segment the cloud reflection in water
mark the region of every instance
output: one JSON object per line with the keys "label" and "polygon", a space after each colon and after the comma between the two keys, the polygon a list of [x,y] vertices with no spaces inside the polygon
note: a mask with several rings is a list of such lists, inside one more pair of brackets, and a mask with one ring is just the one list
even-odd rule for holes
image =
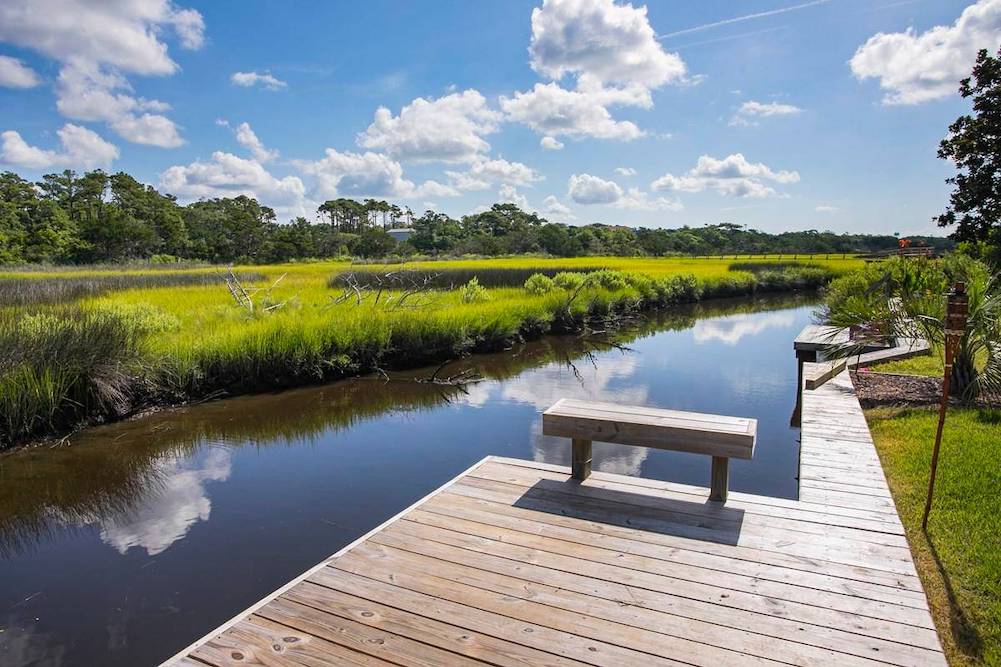
{"label": "cloud reflection in water", "polygon": [[211,504],[205,486],[207,481],[225,481],[231,473],[231,450],[219,447],[211,447],[202,455],[191,457],[168,457],[162,461],[157,476],[162,482],[149,496],[142,499],[127,513],[101,519],[99,523],[101,540],[123,554],[135,546],[144,549],[149,556],[157,555],[185,536],[193,523],[209,519]]}
{"label": "cloud reflection in water", "polygon": [[771,328],[783,328],[791,326],[795,320],[794,314],[787,312],[776,312],[765,314],[740,314],[724,317],[698,320],[692,330],[694,340],[698,344],[703,344],[718,341],[730,346],[736,346],[744,337],[757,335]]}

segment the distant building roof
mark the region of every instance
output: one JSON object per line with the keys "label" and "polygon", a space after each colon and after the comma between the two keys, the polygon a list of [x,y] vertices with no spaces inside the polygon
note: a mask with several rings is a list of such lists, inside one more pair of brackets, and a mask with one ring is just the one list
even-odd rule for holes
{"label": "distant building roof", "polygon": [[396,228],[387,230],[387,233],[397,241],[402,242],[408,240],[413,235],[414,231],[412,228]]}

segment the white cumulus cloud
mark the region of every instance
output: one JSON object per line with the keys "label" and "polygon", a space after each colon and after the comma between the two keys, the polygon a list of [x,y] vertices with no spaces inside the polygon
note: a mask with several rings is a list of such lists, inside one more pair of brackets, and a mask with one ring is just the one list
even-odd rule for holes
{"label": "white cumulus cloud", "polygon": [[529,49],[534,70],[557,81],[566,74],[584,75],[606,85],[624,85],[637,84],[647,88],[656,88],[668,82],[682,79],[686,72],[685,64],[678,55],[665,52],[648,21],[646,6],[637,8],[629,4],[619,4],[611,0],[545,0],[542,7],[532,10],[532,35]]}
{"label": "white cumulus cloud", "polygon": [[593,204],[610,204],[619,200],[623,195],[623,190],[617,183],[584,173],[586,174],[574,174],[570,176],[568,184],[568,194],[576,203],[588,205]]}
{"label": "white cumulus cloud", "polygon": [[8,56],[4,56],[0,55],[0,86],[11,88],[31,88],[39,85],[41,81],[35,71],[26,65],[21,60]]}
{"label": "white cumulus cloud", "polygon": [[376,197],[429,198],[458,196],[458,192],[454,187],[430,180],[418,185],[404,178],[401,164],[386,155],[369,151],[364,153],[342,152],[327,147],[323,160],[294,162],[302,172],[313,177],[316,182],[316,194],[318,199],[326,199],[343,196],[350,197]]}
{"label": "white cumulus cloud", "polygon": [[516,189],[513,185],[507,184],[502,184],[498,191],[498,201],[504,203],[512,203],[516,205],[523,211],[531,211],[533,210],[525,196]]}
{"label": "white cumulus cloud", "polygon": [[571,210],[565,205],[554,195],[548,195],[543,201],[543,211],[547,214],[558,217],[565,218],[571,217]]}
{"label": "white cumulus cloud", "polygon": [[920,34],[912,28],[896,33],[877,33],[860,46],[849,62],[853,74],[860,80],[876,78],[885,92],[883,104],[918,104],[957,93],[959,80],[969,75],[978,50],[985,48],[993,52],[1001,42],[1001,0],[981,0],[965,8],[952,26],[936,26]]}
{"label": "white cumulus cloud", "polygon": [[[276,149],[268,149],[259,138],[247,122],[243,122],[234,129],[234,132],[237,142],[248,150],[253,158],[259,162],[264,163],[272,160],[278,157],[279,153]],[[221,124],[228,126],[224,120]]]}
{"label": "white cumulus cloud", "polygon": [[634,168],[626,167],[619,167],[614,169],[614,172],[624,177],[630,177],[635,176],[637,172]]}
{"label": "white cumulus cloud", "polygon": [[[644,135],[634,122],[616,120],[607,109],[612,106],[632,106],[650,109],[653,105],[651,91],[668,83],[686,84],[686,67],[679,55],[664,51],[649,22],[646,8],[608,0],[545,0],[542,7],[532,11],[531,64],[534,70],[551,81],[501,99],[501,106],[509,120],[523,124],[545,136],[543,148],[557,149],[557,136],[631,140]],[[574,87],[564,86],[561,82],[567,75],[574,79]]]}
{"label": "white cumulus cloud", "polygon": [[685,174],[678,176],[668,173],[653,182],[650,187],[655,191],[698,192],[706,190],[714,190],[724,196],[759,198],[777,196],[778,194],[768,182],[784,184],[799,182],[800,178],[797,171],[773,170],[762,163],[751,163],[739,152],[720,159],[705,155],[700,156],[695,167]]}
{"label": "white cumulus cloud", "polygon": [[57,131],[62,150],[48,150],[29,145],[18,132],[11,130],[0,133],[0,162],[19,167],[39,170],[54,167],[69,167],[89,169],[109,166],[111,162],[119,157],[119,151],[117,147],[103,139],[92,130],[72,124],[67,124]]}
{"label": "white cumulus cloud", "polygon": [[175,122],[161,113],[170,108],[166,103],[133,96],[131,84],[121,75],[90,63],[76,62],[65,66],[61,69],[56,87],[57,95],[57,107],[61,114],[75,120],[105,122],[122,137],[130,142],[165,147],[174,147],[184,144]]}
{"label": "white cumulus cloud", "polygon": [[178,8],[168,0],[117,1],[97,0],[4,0],[0,5],[0,40],[32,49],[60,62],[80,61],[108,66],[126,72],[145,75],[166,75],[175,73],[179,67],[170,57],[163,37],[171,31],[184,48],[200,48],[203,43],[204,21],[196,10]]}
{"label": "white cumulus cloud", "polygon": [[608,97],[599,93],[568,90],[556,83],[538,84],[530,91],[515,93],[512,98],[502,97],[500,103],[502,109],[510,120],[520,123],[549,138],[562,135],[574,137],[590,137],[603,139],[633,140],[644,135],[635,122],[615,120],[607,109]]}
{"label": "white cumulus cloud", "polygon": [[611,206],[622,209],[638,211],[678,211],[684,208],[681,202],[676,199],[670,199],[663,197],[652,197],[647,193],[635,187],[629,189],[616,201]]}
{"label": "white cumulus cloud", "polygon": [[783,116],[795,115],[801,113],[802,109],[794,105],[775,102],[767,103],[763,103],[755,101],[746,101],[737,110],[731,119],[729,124],[733,126],[747,126],[755,124],[752,119],[764,117]]}
{"label": "white cumulus cloud", "polygon": [[483,160],[473,163],[467,172],[446,171],[447,176],[454,187],[460,190],[484,190],[492,183],[501,183],[516,186],[527,185],[542,180],[541,174],[535,170],[519,162],[512,162],[499,158],[490,160]]}
{"label": "white cumulus cloud", "polygon": [[476,161],[491,148],[483,137],[497,131],[501,114],[488,106],[486,99],[476,90],[470,89],[435,99],[418,98],[402,108],[397,116],[383,106],[377,110],[373,121],[365,131],[358,136],[358,144],[364,148],[382,151],[400,161],[461,163]]}
{"label": "white cumulus cloud", "polygon": [[231,75],[230,79],[233,84],[244,87],[253,87],[259,85],[266,89],[275,91],[287,88],[287,83],[267,72],[261,73],[254,71],[248,72],[236,72]]}
{"label": "white cumulus cloud", "polygon": [[179,70],[178,64],[169,56],[166,38],[175,37],[182,48],[197,49],[204,44],[204,20],[197,10],[180,8],[168,0],[152,0],[109,2],[102,0],[6,0],[0,4],[0,40],[34,50],[63,64],[56,89],[58,111],[68,118],[104,122],[127,141],[164,147],[174,147],[183,143],[175,123],[161,113],[169,107],[162,102],[135,97],[124,74],[153,75],[171,75]]}
{"label": "white cumulus cloud", "polygon": [[540,145],[543,149],[556,151],[564,149],[564,144],[555,138],[550,136],[543,136],[540,141]]}
{"label": "white cumulus cloud", "polygon": [[300,177],[292,175],[279,178],[270,173],[264,166],[255,160],[240,157],[227,152],[215,151],[210,161],[197,160],[187,165],[178,165],[167,168],[160,176],[160,188],[183,199],[195,199],[244,195],[253,197],[267,205],[293,205],[302,201],[305,195],[305,187]]}

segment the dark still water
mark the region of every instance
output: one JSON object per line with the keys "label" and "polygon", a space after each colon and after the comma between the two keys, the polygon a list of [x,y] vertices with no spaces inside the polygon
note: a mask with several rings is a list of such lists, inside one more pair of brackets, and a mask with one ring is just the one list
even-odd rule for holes
{"label": "dark still water", "polygon": [[[759,419],[756,459],[731,463],[731,489],[795,498],[797,491],[798,432],[788,426],[795,399],[796,367],[791,340],[810,319],[810,301],[773,299],[719,303],[647,322],[615,339],[629,349],[610,348],[599,337],[552,337],[501,353],[474,357],[443,369],[442,377],[471,366],[486,378],[463,392],[408,380],[432,374],[427,369],[392,379],[366,378],[272,395],[237,398],[164,412],[141,420],[91,429],[60,448],[35,448],[0,457],[0,665],[154,665],[491,453],[568,464],[569,441],[541,437],[539,412],[563,396],[753,417]],[[595,469],[707,486],[710,467],[708,457],[595,444]]]}

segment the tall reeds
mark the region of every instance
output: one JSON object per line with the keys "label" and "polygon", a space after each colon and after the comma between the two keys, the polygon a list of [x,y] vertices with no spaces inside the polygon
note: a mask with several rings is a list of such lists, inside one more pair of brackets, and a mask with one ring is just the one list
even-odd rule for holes
{"label": "tall reeds", "polygon": [[[142,289],[220,284],[225,284],[222,275],[214,272],[156,272],[152,273],[98,274],[82,276],[50,277],[0,278],[0,307],[23,306],[43,304],[66,303],[115,291],[130,289]],[[241,281],[263,280],[262,274],[252,272],[239,274]]]}
{"label": "tall reeds", "polygon": [[66,429],[85,419],[120,416],[128,411],[134,397],[140,353],[136,332],[120,318],[108,313],[90,313],[76,307],[64,307],[30,314],[0,311],[0,448],[32,436]]}

